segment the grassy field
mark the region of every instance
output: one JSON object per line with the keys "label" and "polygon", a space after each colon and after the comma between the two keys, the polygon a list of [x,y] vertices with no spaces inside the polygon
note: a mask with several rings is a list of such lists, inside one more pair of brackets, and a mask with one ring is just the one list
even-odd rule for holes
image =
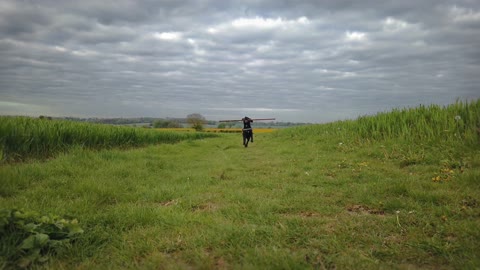
{"label": "grassy field", "polygon": [[216,136],[212,134],[200,133],[194,133],[190,134],[174,132],[160,132],[147,129],[99,124],[82,123],[76,122],[23,117],[0,117],[0,161],[19,161],[33,158],[36,159],[44,159],[54,156],[59,153],[69,151],[72,147],[76,147],[93,149],[124,148],[144,146],[146,145],[164,143],[175,143],[183,140],[198,139]]}
{"label": "grassy field", "polygon": [[[448,132],[433,125],[438,119],[415,125],[426,129],[420,140],[417,133],[372,137],[366,134],[381,132],[371,127],[367,129],[350,121],[281,130],[271,133],[256,134],[254,143],[245,148],[241,145],[241,134],[222,134],[218,137],[184,141],[174,144],[163,144],[128,150],[108,149],[95,152],[77,147],[48,161],[10,164],[0,166],[0,208],[7,209],[13,208],[52,214],[76,220],[83,231],[71,242],[45,254],[49,260],[34,263],[32,268],[69,269],[395,269],[475,269],[480,267],[480,171],[479,138],[476,130],[480,125],[480,105],[476,103],[451,105],[464,109],[440,108],[436,113],[448,121]],[[18,254],[24,252],[2,233],[0,267],[12,268],[19,263]],[[420,117],[431,112],[429,107],[403,111]],[[387,119],[383,125],[388,131],[388,115],[380,114],[378,119]],[[358,121],[375,122],[375,117],[365,117]],[[399,121],[390,121],[390,130],[395,129]],[[365,129],[365,134],[355,131]]]}

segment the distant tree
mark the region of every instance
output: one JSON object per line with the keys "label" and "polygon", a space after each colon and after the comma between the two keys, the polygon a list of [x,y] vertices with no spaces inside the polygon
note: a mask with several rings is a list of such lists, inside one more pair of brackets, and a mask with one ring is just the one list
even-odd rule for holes
{"label": "distant tree", "polygon": [[224,123],[220,123],[217,127],[217,128],[222,129],[226,128],[226,124]]}
{"label": "distant tree", "polygon": [[197,131],[201,131],[203,130],[203,126],[206,121],[205,116],[204,118],[201,114],[195,113],[193,114],[189,114],[187,117],[187,124],[188,122],[191,126],[193,128]]}
{"label": "distant tree", "polygon": [[155,120],[153,123],[153,127],[156,128],[180,128],[182,127],[177,121],[173,120],[168,120],[158,119],[160,120]]}
{"label": "distant tree", "polygon": [[156,128],[163,128],[167,126],[164,126],[165,121],[163,120],[155,120],[153,123],[153,127]]}
{"label": "distant tree", "polygon": [[39,119],[46,120],[52,120],[52,117],[48,116],[45,116],[41,115],[40,114]]}
{"label": "distant tree", "polygon": [[182,125],[176,121],[172,120],[168,120],[167,128],[182,128]]}

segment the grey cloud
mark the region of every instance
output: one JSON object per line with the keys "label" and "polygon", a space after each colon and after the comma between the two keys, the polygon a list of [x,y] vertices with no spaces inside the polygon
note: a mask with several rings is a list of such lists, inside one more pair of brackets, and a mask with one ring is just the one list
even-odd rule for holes
{"label": "grey cloud", "polygon": [[50,107],[49,114],[85,116],[183,116],[189,113],[198,112],[216,118],[241,114],[266,116],[278,115],[279,120],[320,122],[348,118],[396,107],[416,105],[420,103],[449,103],[458,98],[478,98],[480,54],[478,47],[479,41],[480,4],[468,1],[337,1],[114,1],[100,1],[62,2],[50,0],[32,1],[0,1],[0,99],[0,113],[20,114],[25,106],[11,104],[33,104],[29,114],[46,114],[45,108]]}
{"label": "grey cloud", "polygon": [[4,36],[11,36],[21,38],[33,33],[42,25],[48,24],[50,22],[50,18],[43,12],[41,7],[31,6],[32,5],[24,6],[17,6],[15,2],[10,2],[8,1],[0,4],[0,33]]}

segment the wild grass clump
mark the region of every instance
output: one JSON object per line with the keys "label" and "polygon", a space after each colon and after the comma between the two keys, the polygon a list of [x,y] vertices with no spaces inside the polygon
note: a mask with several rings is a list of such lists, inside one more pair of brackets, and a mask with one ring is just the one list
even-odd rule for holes
{"label": "wild grass clump", "polygon": [[478,128],[480,128],[480,98],[478,101],[466,102],[457,101],[456,103],[446,106],[432,105],[426,106],[421,104],[418,108],[396,109],[387,113],[380,113],[373,117],[361,117],[357,120],[357,124],[354,129],[360,138],[378,140],[400,138],[409,141],[416,141],[420,140],[425,141],[461,141],[467,143],[478,143]]}
{"label": "wild grass clump", "polygon": [[47,158],[57,153],[66,151],[72,147],[82,147],[92,149],[107,149],[117,147],[136,147],[150,144],[169,143],[174,143],[188,139],[197,139],[216,136],[212,134],[163,132],[156,130],[138,129],[138,128],[74,122],[59,120],[38,119],[26,117],[0,117],[0,153],[3,161],[13,161],[24,160],[30,158]]}
{"label": "wild grass clump", "polygon": [[395,109],[389,112],[385,112],[379,113],[373,116],[362,116],[355,120],[351,120],[339,121],[321,125],[309,126],[288,130],[291,136],[301,136],[324,135],[347,141],[377,141],[392,140],[401,141],[407,143],[451,143],[455,144],[459,143],[467,145],[479,145],[480,121],[480,99],[468,102],[468,101],[463,102],[458,100],[453,104],[447,106],[431,105],[428,106],[424,105],[414,108]]}

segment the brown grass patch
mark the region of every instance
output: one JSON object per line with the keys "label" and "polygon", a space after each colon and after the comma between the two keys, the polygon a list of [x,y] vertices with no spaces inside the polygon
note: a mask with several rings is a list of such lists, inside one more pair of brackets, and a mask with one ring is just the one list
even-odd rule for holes
{"label": "brown grass patch", "polygon": [[385,212],[382,210],[371,208],[367,207],[367,206],[355,204],[347,207],[347,211],[351,212],[349,213],[366,214],[381,215],[385,215]]}
{"label": "brown grass patch", "polygon": [[215,204],[211,202],[206,202],[201,204],[192,206],[192,210],[195,212],[209,212],[214,211],[218,209],[218,206]]}
{"label": "brown grass patch", "polygon": [[179,202],[176,200],[168,200],[170,201],[166,201],[159,203],[161,206],[168,206],[175,205]]}

